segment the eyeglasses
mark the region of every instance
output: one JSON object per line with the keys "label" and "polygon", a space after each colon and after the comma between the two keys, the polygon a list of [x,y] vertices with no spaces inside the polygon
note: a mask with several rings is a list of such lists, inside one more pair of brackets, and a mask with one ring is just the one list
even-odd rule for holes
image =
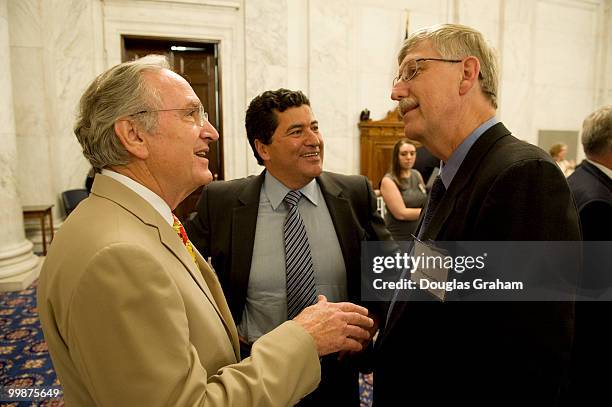
{"label": "eyeglasses", "polygon": [[461,60],[452,59],[434,58],[419,58],[417,59],[412,59],[407,61],[399,75],[393,80],[393,84],[394,88],[399,82],[407,82],[413,79],[418,73],[420,71],[419,62],[426,61],[436,61],[452,63],[458,63],[463,61]]}
{"label": "eyeglasses", "polygon": [[204,109],[203,105],[200,105],[196,107],[182,108],[168,109],[146,110],[140,111],[131,115],[131,116],[140,114],[157,112],[172,111],[184,111],[188,113],[184,117],[190,116],[194,121],[197,124],[202,128],[208,120],[208,113]]}

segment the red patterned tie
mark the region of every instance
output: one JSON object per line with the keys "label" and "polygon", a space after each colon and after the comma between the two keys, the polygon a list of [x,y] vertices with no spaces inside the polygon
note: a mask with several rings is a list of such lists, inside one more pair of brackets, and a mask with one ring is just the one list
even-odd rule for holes
{"label": "red patterned tie", "polygon": [[179,236],[186,248],[195,263],[197,264],[195,253],[192,245],[180,220],[173,214],[172,214],[174,222],[172,226]]}

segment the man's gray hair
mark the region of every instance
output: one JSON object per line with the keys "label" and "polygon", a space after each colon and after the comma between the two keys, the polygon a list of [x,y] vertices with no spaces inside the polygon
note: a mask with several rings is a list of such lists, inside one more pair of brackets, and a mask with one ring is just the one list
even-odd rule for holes
{"label": "man's gray hair", "polygon": [[[142,74],[146,71],[159,71],[170,68],[166,57],[159,55],[149,55],[139,59],[114,66],[97,77],[89,86],[80,99],[78,116],[74,128],[74,132],[83,149],[83,153],[97,172],[105,167],[127,165],[130,161],[130,154],[126,150],[115,133],[114,125],[119,118],[131,115],[147,110],[151,110],[161,107],[160,95],[148,86]],[[145,131],[152,131],[157,125],[156,115],[142,113],[132,117],[142,126]]]}
{"label": "man's gray hair", "polygon": [[603,155],[612,152],[612,105],[608,105],[598,109],[592,113],[584,120],[581,139],[584,149],[586,155]]}
{"label": "man's gray hair", "polygon": [[479,81],[483,92],[489,99],[493,107],[497,109],[498,78],[498,64],[496,55],[492,48],[488,45],[480,32],[467,26],[455,24],[441,24],[422,29],[411,34],[404,42],[398,56],[398,62],[400,66],[406,55],[413,49],[424,41],[430,40],[434,48],[443,58],[454,59],[461,59],[470,56],[476,57],[480,62],[480,74]]}

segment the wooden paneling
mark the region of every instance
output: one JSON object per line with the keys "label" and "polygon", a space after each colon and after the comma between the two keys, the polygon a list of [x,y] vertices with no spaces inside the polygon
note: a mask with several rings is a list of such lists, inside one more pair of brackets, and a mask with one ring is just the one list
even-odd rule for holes
{"label": "wooden paneling", "polygon": [[404,124],[399,118],[397,109],[388,112],[387,116],[383,119],[378,121],[369,120],[359,122],[361,155],[360,164],[361,174],[367,176],[375,189],[379,189],[381,180],[385,173],[389,171],[393,147],[399,138],[404,137]]}

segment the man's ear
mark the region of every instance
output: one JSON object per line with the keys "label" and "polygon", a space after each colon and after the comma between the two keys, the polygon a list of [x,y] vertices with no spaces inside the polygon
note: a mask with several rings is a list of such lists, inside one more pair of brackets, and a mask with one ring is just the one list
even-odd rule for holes
{"label": "man's ear", "polygon": [[148,147],[146,141],[143,139],[142,134],[134,121],[129,119],[120,119],[115,122],[114,127],[115,133],[126,150],[134,156],[140,159],[146,159],[149,154]]}
{"label": "man's ear", "polygon": [[470,91],[478,82],[479,77],[480,73],[480,62],[476,57],[470,56],[464,59],[463,64],[463,77],[460,83],[460,87],[459,89],[460,95],[464,95]]}
{"label": "man's ear", "polygon": [[255,139],[255,147],[259,155],[262,159],[264,161],[270,160],[270,156],[268,150],[268,145],[262,143],[259,139]]}

